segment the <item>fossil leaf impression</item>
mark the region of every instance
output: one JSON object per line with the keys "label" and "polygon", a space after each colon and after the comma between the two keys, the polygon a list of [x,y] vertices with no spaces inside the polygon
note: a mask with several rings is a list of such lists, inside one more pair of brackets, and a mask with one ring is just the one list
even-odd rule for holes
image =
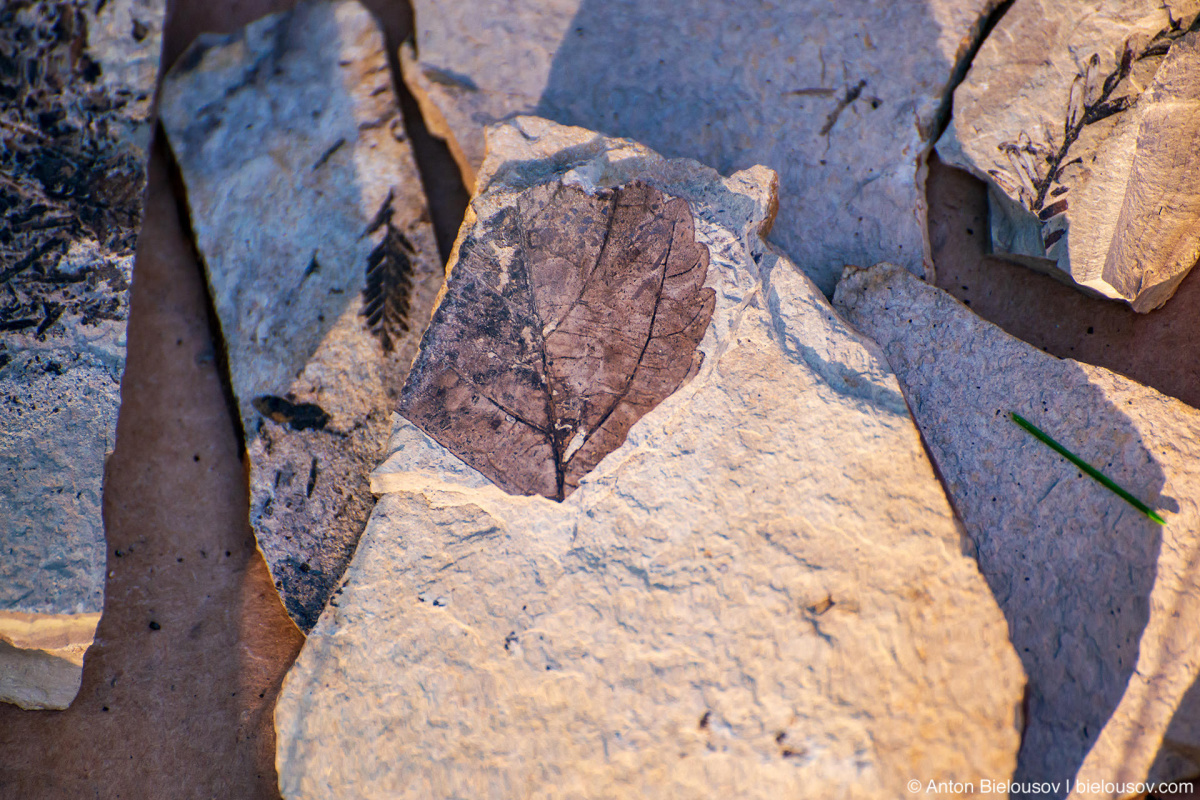
{"label": "fossil leaf impression", "polygon": [[716,294],[704,286],[710,256],[705,246],[696,242],[690,206],[640,182],[594,194],[557,182],[525,189],[478,223],[459,241],[458,258],[400,399],[399,413],[508,492],[562,500],[603,457],[621,445],[632,425],[696,373],[703,358],[696,348],[709,325]]}

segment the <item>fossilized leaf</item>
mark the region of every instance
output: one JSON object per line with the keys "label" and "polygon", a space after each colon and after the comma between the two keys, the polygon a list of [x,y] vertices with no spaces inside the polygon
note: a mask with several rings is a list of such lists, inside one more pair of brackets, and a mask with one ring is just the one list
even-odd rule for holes
{"label": "fossilized leaf", "polygon": [[624,441],[630,427],[695,373],[703,357],[696,349],[711,319],[716,294],[705,286],[709,251],[696,241],[688,202],[670,198],[650,186],[638,182],[590,195],[577,187],[552,184],[528,188],[474,228],[460,243],[459,257],[401,396],[399,413],[507,491],[563,499],[596,464]]}

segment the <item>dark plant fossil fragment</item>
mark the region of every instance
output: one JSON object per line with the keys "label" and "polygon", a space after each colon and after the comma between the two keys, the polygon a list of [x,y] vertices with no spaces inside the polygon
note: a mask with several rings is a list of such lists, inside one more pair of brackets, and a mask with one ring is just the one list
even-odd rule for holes
{"label": "dark plant fossil fragment", "polygon": [[508,492],[564,499],[603,457],[621,445],[632,425],[695,374],[703,357],[696,349],[711,319],[716,293],[704,287],[709,259],[708,249],[695,241],[693,220],[687,201],[670,198],[647,184],[638,182],[590,195],[578,188],[555,183],[526,189],[484,220],[460,242],[459,257],[400,399],[400,413]]}

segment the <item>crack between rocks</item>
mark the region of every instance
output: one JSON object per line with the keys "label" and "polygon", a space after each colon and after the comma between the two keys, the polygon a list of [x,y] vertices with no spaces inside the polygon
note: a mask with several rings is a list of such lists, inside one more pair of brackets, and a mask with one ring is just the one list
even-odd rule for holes
{"label": "crack between rocks", "polygon": [[192,224],[190,206],[187,199],[186,185],[162,123],[157,121],[154,134],[155,144],[163,149],[175,210],[183,236],[201,274],[201,280],[204,288],[205,310],[210,341],[227,411],[232,422],[238,445],[239,458],[245,466],[247,459],[246,436],[232,382],[226,340],[214,303],[212,290]]}
{"label": "crack between rocks", "polygon": [[952,113],[953,96],[957,88],[964,80],[979,50],[990,34],[1013,4],[1015,0],[1003,0],[984,18],[967,49],[958,59],[934,117],[929,139],[930,149],[938,141],[948,126]]}
{"label": "crack between rocks", "polygon": [[[395,94],[410,147],[420,176],[427,207],[434,229],[440,256],[444,265],[448,261],[470,198],[457,164],[454,160],[447,143],[430,133],[418,104],[403,79],[399,61],[399,50],[401,43],[415,37],[414,18],[410,3],[404,1],[397,13],[405,16],[404,22],[393,27],[371,10],[384,34],[387,61]],[[396,30],[408,32],[400,42]]]}

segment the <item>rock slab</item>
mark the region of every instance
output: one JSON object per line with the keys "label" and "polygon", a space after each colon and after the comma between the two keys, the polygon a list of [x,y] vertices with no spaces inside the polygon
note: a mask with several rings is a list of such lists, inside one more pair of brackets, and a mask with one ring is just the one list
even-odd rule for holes
{"label": "rock slab", "polygon": [[364,797],[903,797],[910,773],[963,780],[1010,775],[1015,762],[1023,678],[1002,618],[971,558],[880,351],[842,322],[815,285],[762,241],[773,205],[774,174],[761,166],[724,177],[692,161],[663,159],[641,145],[525,116],[492,128],[479,188],[460,233],[459,248],[493,215],[540,187],[566,184],[594,193],[639,181],[690,205],[697,242],[711,253],[706,282],[717,298],[697,375],[633,425],[624,444],[604,458],[563,502],[507,494],[408,422],[397,416],[387,460],[371,477],[381,494],[347,575],[286,680],[276,710],[280,787],[285,798]]}
{"label": "rock slab", "polygon": [[106,455],[113,450],[125,355],[129,289],[139,226],[164,12],[163,0],[112,0],[106,3],[15,0],[0,8],[0,697],[26,708],[66,708],[78,691],[84,653],[91,643],[103,607],[106,554],[101,502]]}
{"label": "rock slab", "polygon": [[829,295],[845,263],[867,266],[885,258],[921,274],[930,273],[924,193],[924,160],[939,127],[952,84],[997,0],[881,4],[867,0],[742,4],[708,0],[683,4],[646,3],[635,0],[494,0],[464,4],[415,0],[416,49],[402,55],[405,76],[432,130],[447,139],[470,188],[484,156],[484,126],[522,112],[641,141],[669,156],[693,158],[726,173],[764,163],[780,175],[780,208],[772,239]]}
{"label": "rock slab", "polygon": [[[911,277],[896,265],[879,265],[868,270],[847,270],[834,301],[850,322],[879,343],[896,374],[954,504],[978,550],[979,565],[1008,620],[1012,640],[1028,674],[1028,719],[1016,779],[1046,781],[1132,782],[1145,780],[1177,706],[1200,670],[1200,595],[1193,576],[1200,559],[1200,411],[1102,368],[1050,356],[988,324],[947,294]],[[1008,416],[1015,410],[1162,515],[1167,523],[1162,528],[1018,427]],[[1158,773],[1158,780],[1191,777]],[[1077,791],[1072,796],[1109,796]]]}
{"label": "rock slab", "polygon": [[1165,304],[1200,256],[1200,233],[1193,222],[1200,211],[1200,161],[1195,154],[1200,131],[1200,6],[1195,0],[1167,0],[1153,5],[1135,0],[1047,2],[1043,0],[1017,0],[983,43],[963,83],[955,90],[953,122],[937,145],[941,158],[990,182],[993,248],[1092,292],[1126,302],[1143,313]]}
{"label": "rock slab", "polygon": [[202,36],[166,78],[161,114],[186,185],[192,221],[225,343],[229,374],[250,458],[251,524],[290,616],[302,630],[310,630],[354,550],[373,503],[367,480],[388,437],[390,412],[407,373],[443,275],[421,185],[394,94],[383,37],[369,13],[356,2],[302,3],[294,11],[265,18],[230,36]]}

